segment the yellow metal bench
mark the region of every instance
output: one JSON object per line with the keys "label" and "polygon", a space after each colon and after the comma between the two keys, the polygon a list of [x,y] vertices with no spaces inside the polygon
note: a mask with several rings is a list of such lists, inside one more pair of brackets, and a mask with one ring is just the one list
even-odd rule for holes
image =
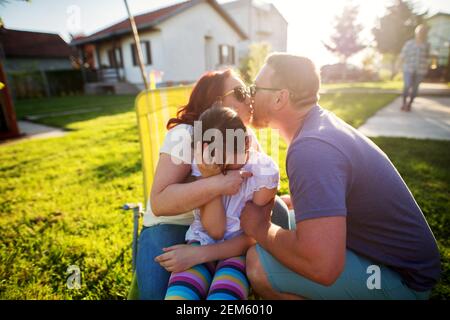
{"label": "yellow metal bench", "polygon": [[[144,91],[139,94],[135,100],[135,104],[140,142],[142,160],[144,193],[143,204],[146,205],[149,198],[155,171],[159,156],[159,150],[164,140],[166,133],[166,125],[169,119],[175,116],[179,107],[187,104],[190,94],[192,90],[192,86],[181,86]],[[138,294],[137,282],[135,273],[136,263],[139,226],[139,221],[145,209],[141,203],[135,205],[126,205],[124,209],[132,209],[134,214],[134,224],[132,248],[132,257],[133,279],[128,299],[138,299]]]}

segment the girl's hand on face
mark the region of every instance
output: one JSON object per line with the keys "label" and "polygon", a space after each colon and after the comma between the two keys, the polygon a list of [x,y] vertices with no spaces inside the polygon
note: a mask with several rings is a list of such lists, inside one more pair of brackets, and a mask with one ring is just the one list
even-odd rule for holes
{"label": "girl's hand on face", "polygon": [[167,248],[163,248],[164,253],[160,255],[155,258],[155,262],[157,262],[164,268],[169,272],[181,272],[189,269],[198,264],[204,263],[200,259],[199,255],[201,247],[191,245],[183,244],[175,245]]}
{"label": "girl's hand on face", "polygon": [[199,170],[203,177],[208,177],[220,174],[221,172],[221,166],[217,165],[214,157],[211,157],[207,144],[205,143],[203,150],[203,155],[202,152],[201,142],[199,141],[196,146],[194,153],[195,162]]}
{"label": "girl's hand on face", "polygon": [[239,192],[240,187],[245,179],[250,177],[253,175],[251,172],[240,170],[228,170],[226,175],[219,174],[221,173],[220,165],[215,164],[215,157],[210,157],[208,146],[204,146],[204,151],[202,155],[201,142],[198,142],[196,147],[194,153],[195,160],[199,169],[203,177],[208,177],[215,176],[215,182],[218,189],[221,190],[220,195],[233,195]]}
{"label": "girl's hand on face", "polygon": [[221,169],[219,165],[215,164],[197,164],[198,168],[203,177],[208,177],[217,175],[221,173]]}

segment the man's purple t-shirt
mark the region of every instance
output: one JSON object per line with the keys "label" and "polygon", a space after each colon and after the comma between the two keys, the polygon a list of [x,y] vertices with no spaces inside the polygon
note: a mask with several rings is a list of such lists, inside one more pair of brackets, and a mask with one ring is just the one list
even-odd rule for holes
{"label": "man's purple t-shirt", "polygon": [[289,146],[286,163],[289,185],[297,222],[321,217],[346,216],[347,228],[347,248],[377,263],[385,265],[400,273],[406,284],[411,288],[418,291],[425,291],[431,289],[440,277],[440,259],[436,241],[419,207],[402,178],[385,153],[366,137],[338,117],[316,105],[308,114],[301,129]]}

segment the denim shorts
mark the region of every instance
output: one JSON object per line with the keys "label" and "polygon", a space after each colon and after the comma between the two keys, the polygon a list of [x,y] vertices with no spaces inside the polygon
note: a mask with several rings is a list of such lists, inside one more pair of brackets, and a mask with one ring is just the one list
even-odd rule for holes
{"label": "denim shorts", "polygon": [[[385,266],[376,264],[352,251],[347,249],[345,267],[342,273],[333,285],[329,286],[324,286],[307,279],[284,266],[269,253],[258,244],[256,247],[259,258],[272,288],[279,292],[298,295],[307,299],[322,300],[347,300],[351,299],[364,300],[425,300],[429,298],[430,291],[420,292],[413,290],[407,286],[400,275],[393,270]],[[374,281],[374,267],[370,266],[375,266],[379,271],[379,282]]]}

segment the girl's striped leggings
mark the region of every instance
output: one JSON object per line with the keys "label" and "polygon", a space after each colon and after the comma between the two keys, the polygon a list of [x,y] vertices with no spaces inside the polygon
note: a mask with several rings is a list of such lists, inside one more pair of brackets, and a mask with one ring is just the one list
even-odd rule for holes
{"label": "girl's striped leggings", "polygon": [[240,256],[219,261],[217,264],[213,262],[197,265],[185,271],[177,273],[172,273],[169,280],[167,292],[165,298],[167,300],[244,300],[248,299],[249,287],[249,282],[246,276],[245,269],[245,256]]}

